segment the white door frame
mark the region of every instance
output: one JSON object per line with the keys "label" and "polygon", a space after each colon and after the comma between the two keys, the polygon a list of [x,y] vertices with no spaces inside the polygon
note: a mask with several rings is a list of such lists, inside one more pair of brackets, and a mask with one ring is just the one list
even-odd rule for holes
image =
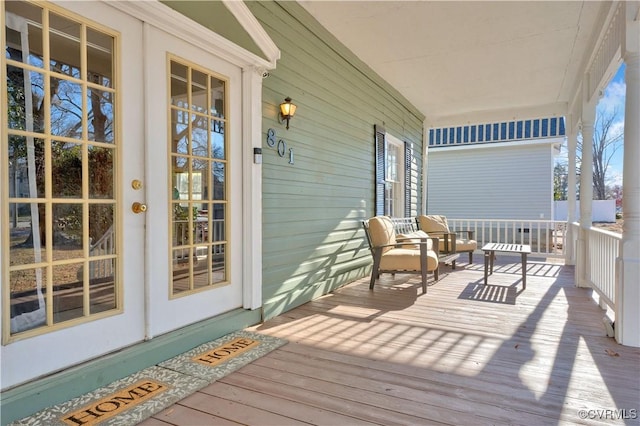
{"label": "white door frame", "polygon": [[[2,374],[0,387],[4,389],[111,352],[141,341],[144,337],[144,317],[140,308],[144,305],[144,292],[141,286],[127,286],[126,281],[139,282],[144,281],[144,270],[140,265],[144,255],[144,216],[132,213],[129,206],[141,196],[129,184],[144,167],[142,142],[144,117],[143,92],[140,82],[142,78],[142,43],[131,43],[121,42],[117,50],[123,65],[129,68],[128,72],[118,71],[118,94],[122,94],[125,102],[118,101],[118,150],[117,177],[119,210],[114,217],[119,229],[118,238],[123,239],[118,243],[120,263],[118,267],[122,272],[117,276],[124,282],[119,286],[125,293],[120,311],[112,315],[19,339],[2,346],[0,357]],[[134,19],[110,8],[105,4],[90,4],[86,1],[60,4],[67,11],[120,32],[121,40],[142,40],[142,25]],[[126,145],[132,145],[132,155],[123,155],[122,151]],[[33,363],[24,361],[30,356],[37,356],[40,361]]]}
{"label": "white door frame", "polygon": [[[145,96],[146,114],[145,125],[146,159],[147,230],[145,254],[146,274],[145,273],[147,339],[244,306],[243,253],[243,228],[242,224],[243,208],[242,184],[243,178],[241,127],[242,121],[241,106],[242,100],[241,84],[242,76],[240,68],[202,50],[165,31],[144,23]],[[224,218],[226,231],[225,238],[229,242],[225,246],[225,284],[202,288],[196,292],[188,292],[178,295],[170,295],[170,284],[173,279],[170,266],[173,261],[172,242],[169,221],[171,216],[170,203],[171,192],[169,184],[172,171],[168,161],[169,155],[170,124],[168,120],[170,68],[168,62],[170,56],[179,62],[183,60],[221,77],[225,82],[225,119],[224,132],[226,140],[225,157],[228,161],[225,167],[225,197],[229,202]]]}
{"label": "white door frame", "polygon": [[[262,147],[262,79],[266,71],[275,67],[275,62],[279,57],[279,51],[262,30],[244,4],[240,2],[229,8],[235,16],[243,15],[237,19],[265,52],[268,60],[262,58],[236,45],[157,1],[131,2],[117,2],[102,0],[91,2],[75,2],[51,0],[55,4],[81,15],[96,16],[95,11],[105,7],[117,9],[138,20],[162,28],[171,28],[174,35],[241,68],[242,99],[241,104],[242,128],[242,171],[243,199],[242,226],[243,230],[242,253],[242,304],[245,309],[259,309],[262,305],[262,176],[261,165],[253,163],[253,149]],[[47,356],[45,361],[32,365],[29,371],[18,372],[3,367],[2,388],[6,388],[82,361],[88,358],[69,357],[68,347],[60,347],[67,352],[67,356]],[[44,346],[50,352],[57,347],[56,338],[59,332],[45,333],[37,339],[28,339],[3,347],[3,355],[23,356],[27,353],[38,354]],[[142,291],[142,285],[133,292],[141,294],[135,297],[127,290],[124,309],[137,314],[136,324],[145,324],[141,307],[148,302],[148,290]],[[124,228],[131,227],[142,230],[145,222],[144,215],[130,215],[128,211],[120,216]],[[83,324],[76,327],[94,331],[96,338],[103,339],[107,328],[103,320]],[[132,202],[140,201],[141,193],[137,191],[124,191],[120,200],[122,209],[128,209]],[[123,187],[140,173],[140,169],[135,166],[128,171],[123,167],[121,183]],[[141,43],[124,44],[122,54],[143,57],[143,52],[138,50]],[[89,358],[103,355],[105,348],[101,344],[85,342],[91,349]],[[139,123],[143,122],[144,107],[135,114],[122,116],[123,120],[137,120],[140,115]],[[2,366],[10,365],[10,356],[2,356]],[[137,67],[127,72],[141,74],[143,67]],[[107,340],[118,340],[117,336],[110,336]],[[144,95],[140,89],[140,99],[144,99]],[[101,16],[96,22],[105,21]],[[121,341],[122,345],[133,343]],[[137,304],[137,311],[133,307],[133,303]],[[123,38],[131,38],[123,33]]]}
{"label": "white door frame", "polygon": [[156,1],[132,2],[119,2],[107,1],[108,4],[158,28],[170,28],[173,35],[229,62],[242,68],[242,126],[243,220],[243,251],[242,256],[243,274],[243,308],[248,309],[259,309],[262,305],[262,174],[261,165],[253,163],[253,149],[262,147],[262,79],[267,75],[267,71],[274,68],[281,53],[244,4],[236,1],[223,1],[228,8],[266,55],[266,60],[235,44],[163,4]]}

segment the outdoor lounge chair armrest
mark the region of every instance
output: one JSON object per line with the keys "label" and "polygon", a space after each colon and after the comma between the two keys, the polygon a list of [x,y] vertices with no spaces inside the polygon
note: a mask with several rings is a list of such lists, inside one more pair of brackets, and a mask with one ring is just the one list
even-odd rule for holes
{"label": "outdoor lounge chair armrest", "polygon": [[408,242],[415,245],[426,245],[430,239],[433,240],[433,238],[427,237],[396,237],[396,244],[390,244],[386,246],[391,246],[400,247],[404,245]]}
{"label": "outdoor lounge chair armrest", "polygon": [[378,245],[373,245],[371,246],[371,250],[382,249],[387,247],[391,247],[394,248],[398,247],[398,243],[394,244],[390,244]]}
{"label": "outdoor lounge chair armrest", "polygon": [[[418,238],[415,237],[411,238],[399,238],[395,244],[388,244],[373,246],[371,248],[372,251],[380,250],[386,247],[398,248],[401,247],[409,241],[413,244],[422,246],[427,247],[428,240],[432,240],[432,248],[427,250],[431,250],[437,253],[439,252],[438,245],[440,240],[436,237],[426,237]],[[421,241],[416,241],[418,239]]]}
{"label": "outdoor lounge chair armrest", "polygon": [[455,233],[448,233],[445,242],[445,249],[450,253],[456,253],[456,248],[457,234]]}
{"label": "outdoor lounge chair armrest", "polygon": [[432,243],[432,247],[431,249],[437,253],[439,250],[438,244],[439,244],[439,237],[396,237],[396,242],[397,240],[396,246],[400,246],[406,244],[407,241],[413,244],[427,244],[431,239]]}
{"label": "outdoor lounge chair armrest", "polygon": [[[425,255],[429,250],[433,251],[436,257],[440,257],[439,248],[439,237],[427,237],[403,237],[397,238],[397,242],[396,247],[400,247],[408,241],[409,241],[413,244],[421,245],[420,246],[421,255]],[[430,249],[428,247],[428,243],[430,239],[432,243]],[[423,251],[423,247],[425,248]]]}
{"label": "outdoor lounge chair armrest", "polygon": [[396,236],[396,239],[397,243],[401,243],[404,244],[408,241],[411,242],[415,242],[416,244],[429,242],[427,241],[432,238],[428,237],[419,237],[415,236],[411,237],[404,237]]}
{"label": "outdoor lounge chair armrest", "polygon": [[466,239],[469,240],[474,240],[474,235],[475,231],[473,230],[456,230],[456,233],[459,234],[466,234]]}
{"label": "outdoor lounge chair armrest", "polygon": [[[402,247],[402,245],[406,244],[406,242],[403,238],[402,240],[398,241],[394,244],[388,244],[373,246],[371,246],[371,250],[376,251],[374,250],[382,249],[388,247],[394,248],[398,248]],[[416,242],[411,242],[417,245],[422,244],[426,244],[426,241],[419,241],[421,242],[415,241]]]}
{"label": "outdoor lounge chair armrest", "polygon": [[431,235],[429,236],[436,235],[444,240],[444,253],[456,253],[456,244],[457,234],[455,233],[440,231],[432,231],[427,234]]}
{"label": "outdoor lounge chair armrest", "polygon": [[439,247],[439,238],[437,237],[429,237],[432,241],[432,249],[435,253],[436,257],[440,258]]}

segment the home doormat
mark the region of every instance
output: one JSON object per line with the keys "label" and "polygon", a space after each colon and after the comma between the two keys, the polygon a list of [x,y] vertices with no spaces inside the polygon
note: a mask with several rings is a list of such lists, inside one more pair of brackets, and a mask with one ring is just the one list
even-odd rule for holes
{"label": "home doormat", "polygon": [[247,364],[281,346],[285,344],[286,340],[253,332],[239,331],[227,335],[222,338],[204,344],[176,357],[159,364],[159,366],[212,382]]}
{"label": "home doormat", "polygon": [[89,393],[71,400],[48,408],[11,424],[31,426],[49,425],[96,426],[116,426],[135,425],[217,380],[287,343],[286,340],[247,331],[237,331],[197,347],[192,350],[157,365],[148,368]]}

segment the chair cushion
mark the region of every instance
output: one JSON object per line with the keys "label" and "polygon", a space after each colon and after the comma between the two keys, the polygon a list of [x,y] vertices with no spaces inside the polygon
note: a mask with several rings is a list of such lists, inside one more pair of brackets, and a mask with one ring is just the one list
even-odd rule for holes
{"label": "chair cushion", "polygon": [[[429,235],[425,232],[420,230],[409,233],[403,234],[398,234],[396,237],[397,242],[402,243],[402,239],[407,239],[408,244],[402,244],[401,247],[406,248],[420,249],[420,244],[421,240],[425,238],[429,238]],[[431,239],[427,239],[427,249],[431,250],[433,245],[433,241]]]}
{"label": "chair cushion", "polygon": [[[384,253],[381,258],[380,267],[381,270],[396,271],[421,271],[420,256],[420,251],[415,249],[393,248]],[[434,251],[430,250],[427,253],[427,271],[434,271],[438,266],[438,259]]]}
{"label": "chair cushion", "polygon": [[[456,252],[475,251],[477,248],[477,242],[474,240],[470,240],[456,239]],[[439,240],[439,249],[441,253],[445,253],[445,242],[443,236],[438,236]],[[452,244],[449,244],[449,252],[452,248]]]}
{"label": "chair cushion", "polygon": [[475,251],[477,248],[477,242],[474,240],[465,240],[457,239],[456,242],[456,250],[457,252],[466,251]]}
{"label": "chair cushion", "polygon": [[450,233],[446,217],[441,215],[420,215],[418,217],[420,229],[428,233],[431,232],[441,232]]}
{"label": "chair cushion", "polygon": [[[383,216],[377,216],[369,219],[369,235],[372,246],[376,247],[389,244],[396,244],[396,236],[393,224],[389,217]],[[383,253],[391,249],[393,247],[387,247],[383,249]]]}

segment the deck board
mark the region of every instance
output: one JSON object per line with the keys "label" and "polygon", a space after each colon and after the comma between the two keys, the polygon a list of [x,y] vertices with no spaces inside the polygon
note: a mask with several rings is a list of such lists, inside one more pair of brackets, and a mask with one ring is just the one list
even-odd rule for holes
{"label": "deck board", "polygon": [[[371,291],[365,278],[254,327],[253,331],[288,339],[290,343],[249,364],[142,423],[147,426],[171,424],[357,424],[406,425],[429,424],[640,424],[634,413],[640,413],[640,349],[621,346],[606,336],[602,322],[603,312],[588,289],[574,287],[573,267],[532,259],[527,266],[527,289],[522,291],[520,258],[499,255],[487,286],[483,286],[483,266],[479,263],[467,265],[463,262],[455,271],[444,266],[439,282],[429,286],[427,294],[422,294],[419,277],[412,275],[384,275]],[[580,419],[578,412],[582,410],[627,410],[623,412],[610,411],[607,418]]]}

